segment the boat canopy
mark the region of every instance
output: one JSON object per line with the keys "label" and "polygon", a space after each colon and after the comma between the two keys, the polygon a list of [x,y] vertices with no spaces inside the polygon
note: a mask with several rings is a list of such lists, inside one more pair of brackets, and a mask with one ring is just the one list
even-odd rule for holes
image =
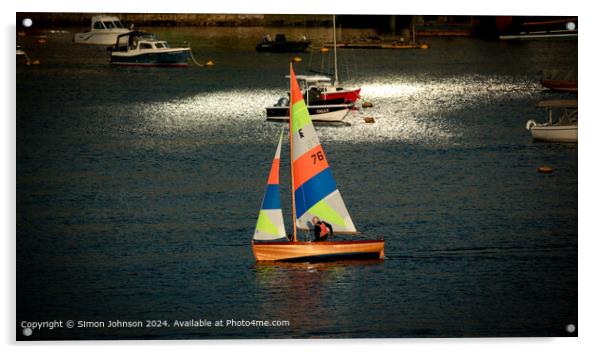
{"label": "boat canopy", "polygon": [[[131,31],[118,35],[117,37],[115,46],[115,50],[125,50],[129,47],[134,46],[134,40],[137,38],[143,38],[149,40],[156,40],[154,34],[148,32],[140,31]],[[124,40],[125,37],[128,40]]]}
{"label": "boat canopy", "polygon": [[578,100],[570,99],[561,99],[559,100],[547,100],[541,101],[537,103],[537,107],[544,108],[578,108]]}
{"label": "boat canopy", "polygon": [[104,16],[92,16],[92,28],[95,29],[124,29],[125,27],[120,21],[119,17],[111,16]]}

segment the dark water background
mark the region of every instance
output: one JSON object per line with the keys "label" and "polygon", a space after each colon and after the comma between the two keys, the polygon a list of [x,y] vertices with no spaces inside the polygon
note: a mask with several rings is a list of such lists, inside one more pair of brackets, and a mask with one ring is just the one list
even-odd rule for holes
{"label": "dark water background", "polygon": [[[368,236],[385,236],[387,257],[384,262],[280,265],[255,264],[250,243],[281,124],[265,122],[264,108],[285,94],[288,54],[255,53],[254,44],[265,29],[257,28],[155,29],[165,39],[190,42],[198,61],[215,60],[215,68],[122,68],[109,66],[105,48],[73,45],[70,33],[48,33],[48,44],[36,45],[32,36],[17,39],[41,66],[17,66],[17,339],[188,338],[566,336],[565,325],[577,323],[577,145],[534,143],[524,127],[529,118],[543,119],[543,112],[535,108],[537,100],[570,97],[543,91],[538,83],[542,71],[577,72],[577,41],[491,42],[468,38],[432,39],[429,50],[340,50],[340,73],[345,86],[362,86],[362,96],[376,106],[348,116],[349,127],[317,127],[340,189],[358,229]],[[289,320],[291,326],[262,328],[64,329],[37,331],[30,337],[21,336],[20,322],[52,320],[182,320],[191,319]],[[306,53],[297,70],[321,67],[328,55]],[[288,162],[282,165],[284,214],[289,216]],[[308,32],[317,41],[329,37],[328,29],[283,30],[293,36]],[[552,175],[537,174],[538,165],[554,167]],[[376,124],[364,124],[362,116],[375,116]]]}

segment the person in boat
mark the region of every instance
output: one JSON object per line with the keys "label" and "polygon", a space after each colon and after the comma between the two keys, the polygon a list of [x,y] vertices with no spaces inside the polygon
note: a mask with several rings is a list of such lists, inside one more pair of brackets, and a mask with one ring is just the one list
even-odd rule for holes
{"label": "person in boat", "polygon": [[318,217],[314,216],[312,219],[312,223],[314,226],[314,242],[325,241],[329,235],[333,236],[333,230],[331,225],[330,224],[320,220]]}

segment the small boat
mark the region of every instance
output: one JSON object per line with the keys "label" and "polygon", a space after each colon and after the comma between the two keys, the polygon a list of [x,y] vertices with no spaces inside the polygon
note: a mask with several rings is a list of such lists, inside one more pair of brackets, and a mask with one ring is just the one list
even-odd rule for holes
{"label": "small boat", "polygon": [[291,63],[290,70],[290,79],[292,103],[293,108],[289,117],[289,130],[291,178],[292,213],[293,233],[290,239],[286,235],[279,190],[279,170],[283,133],[281,133],[269,175],[266,190],[258,218],[252,242],[252,248],[256,261],[319,261],[347,259],[384,259],[384,239],[344,240],[345,239],[316,242],[297,239],[298,230],[310,230],[312,217],[316,217],[332,225],[335,234],[358,234],[357,230],[350,216],[334,179],[324,151],[314,127],[297,81]]}
{"label": "small boat", "polygon": [[115,43],[118,35],[131,31],[125,27],[117,17],[113,16],[93,16],[91,22],[91,29],[88,31],[80,33],[75,33],[73,39],[74,43],[82,44],[103,45],[111,45]]}
{"label": "small boat", "polygon": [[263,52],[276,52],[280,53],[285,52],[293,52],[291,53],[301,52],[305,51],[311,43],[311,41],[304,37],[301,41],[287,41],[285,34],[277,34],[273,41],[269,35],[264,36],[256,47],[256,51]]}
{"label": "small boat", "polygon": [[110,48],[111,54],[110,62],[114,65],[141,66],[180,66],[178,67],[188,66],[188,58],[190,55],[190,48],[171,48],[167,42],[159,40],[151,33],[136,31],[132,31],[127,33],[119,35],[115,43],[115,46]]}
{"label": "small boat", "polygon": [[355,102],[360,96],[361,88],[346,89],[339,86],[338,73],[337,47],[336,22],[336,17],[334,14],[332,18],[333,24],[333,39],[334,69],[334,81],[326,83],[323,79],[321,82],[319,78],[313,79],[313,82],[308,80],[311,77],[304,77],[305,81],[308,86],[313,85],[317,87],[321,91],[320,98],[326,101],[340,99],[342,99],[346,102]]}
{"label": "small boat", "polygon": [[578,28],[577,30],[578,19],[576,16],[571,18],[557,19],[541,21],[526,22],[522,24],[522,28],[518,33],[504,34],[499,36],[499,40],[529,40],[552,39],[578,39]]}
{"label": "small boat", "polygon": [[[546,100],[538,103],[537,106],[546,110],[547,119],[547,123],[538,123],[533,120],[529,120],[526,124],[526,129],[531,132],[534,140],[553,142],[574,143],[578,142],[578,100]],[[556,121],[554,118],[554,112],[556,109],[558,112]]]}
{"label": "small boat", "polygon": [[27,64],[31,63],[30,62],[30,59],[25,51],[21,46],[17,45],[16,48],[16,56],[18,61],[18,58],[23,58],[25,59]]}
{"label": "small boat", "polygon": [[541,85],[551,90],[561,92],[578,92],[578,84],[576,80],[540,80]]}

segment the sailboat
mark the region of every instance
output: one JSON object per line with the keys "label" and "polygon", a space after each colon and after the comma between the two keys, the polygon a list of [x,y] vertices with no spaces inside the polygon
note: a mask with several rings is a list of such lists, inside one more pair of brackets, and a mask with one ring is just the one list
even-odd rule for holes
{"label": "sailboat", "polygon": [[320,98],[326,101],[330,100],[343,99],[347,102],[355,102],[358,98],[359,100],[361,88],[346,89],[339,86],[338,73],[337,50],[336,15],[333,15],[333,39],[334,47],[333,45],[334,59],[334,82],[331,84],[318,86],[321,92]]}
{"label": "sailboat", "polygon": [[[334,123],[338,123],[342,122],[352,109],[360,95],[361,88],[347,89],[339,86],[336,40],[336,16],[333,14],[333,38],[335,45],[334,50],[334,78],[327,77],[323,75],[300,75],[298,79],[301,83],[306,93],[306,101],[311,120],[317,122]],[[281,97],[274,106],[266,107],[266,114],[267,120],[284,122],[289,120],[290,110],[290,99],[287,97]]]}
{"label": "sailboat", "polygon": [[289,134],[291,169],[291,190],[293,233],[290,241],[286,234],[279,192],[279,169],[283,134],[281,134],[268,179],[267,186],[252,242],[252,248],[256,261],[314,261],[318,260],[384,258],[384,239],[364,240],[338,240],[314,242],[298,240],[297,234],[299,230],[309,231],[312,227],[311,221],[314,216],[332,225],[334,234],[354,234],[358,233],[338,189],[304,100],[291,63],[290,70],[291,109],[289,119]]}

